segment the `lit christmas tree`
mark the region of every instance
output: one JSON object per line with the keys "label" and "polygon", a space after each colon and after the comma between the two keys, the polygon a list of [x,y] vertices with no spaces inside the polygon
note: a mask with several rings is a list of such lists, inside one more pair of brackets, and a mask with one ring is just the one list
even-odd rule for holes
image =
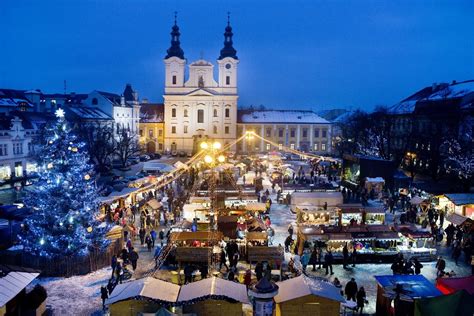
{"label": "lit christmas tree", "polygon": [[64,111],[60,109],[56,112],[57,122],[46,128],[45,143],[41,147],[38,153],[39,179],[34,189],[29,191],[25,199],[25,204],[34,209],[34,214],[25,221],[23,231],[19,237],[24,247],[25,251],[42,256],[52,257],[78,255],[85,255],[93,249],[104,249],[108,243],[105,234],[108,228],[106,224],[97,220],[97,205],[96,200],[98,196],[93,173],[93,167],[89,162],[89,157],[86,152],[84,143],[79,142],[76,136],[71,133],[64,119]]}

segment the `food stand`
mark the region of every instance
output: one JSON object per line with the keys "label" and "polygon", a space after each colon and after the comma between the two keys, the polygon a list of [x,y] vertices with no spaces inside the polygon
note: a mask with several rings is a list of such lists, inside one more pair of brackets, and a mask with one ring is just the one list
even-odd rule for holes
{"label": "food stand", "polygon": [[412,258],[416,257],[421,261],[430,261],[435,260],[437,251],[433,243],[433,239],[431,233],[427,231],[423,231],[417,230],[416,226],[412,225],[400,225],[395,229],[399,232],[400,240],[397,246],[398,251],[403,254],[407,257]]}
{"label": "food stand", "polygon": [[296,206],[297,222],[298,224],[309,225],[336,225],[335,215],[335,211],[333,209],[329,210],[324,210],[324,208],[315,206],[308,203],[303,203]]}
{"label": "food stand", "polygon": [[364,216],[363,219],[364,224],[369,225],[383,225],[385,221],[385,212],[383,207],[365,207],[363,211]]}
{"label": "food stand", "polygon": [[176,260],[181,267],[181,263],[207,263],[210,255],[216,258],[220,254],[220,250],[218,246],[219,242],[223,240],[223,234],[218,231],[200,231],[196,232],[178,232],[170,234],[170,241],[176,248]]}
{"label": "food stand", "polygon": [[338,207],[339,222],[341,226],[346,226],[351,225],[351,221],[355,224],[362,224],[363,222],[363,206],[360,204],[343,204]]}
{"label": "food stand", "polygon": [[330,233],[328,236],[327,245],[327,249],[332,251],[333,253],[334,259],[341,259],[343,256],[343,248],[346,244],[350,253],[352,250],[352,241],[353,241],[351,233],[343,232],[339,232],[341,233]]}

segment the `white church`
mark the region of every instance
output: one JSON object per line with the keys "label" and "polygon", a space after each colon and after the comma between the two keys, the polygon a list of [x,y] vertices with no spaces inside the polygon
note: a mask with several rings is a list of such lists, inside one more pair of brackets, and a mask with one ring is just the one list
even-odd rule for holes
{"label": "white church", "polygon": [[190,63],[188,67],[188,76],[186,76],[186,69],[187,63],[179,41],[180,34],[176,19],[171,34],[171,45],[164,60],[166,69],[165,74],[164,104],[165,114],[165,150],[191,152],[196,151],[201,141],[208,139],[219,141],[224,145],[233,142],[236,138],[237,102],[238,97],[237,82],[238,59],[232,40],[233,33],[229,21],[224,34],[224,46],[217,61],[218,71],[218,80],[214,79],[214,66],[211,62],[201,59]]}

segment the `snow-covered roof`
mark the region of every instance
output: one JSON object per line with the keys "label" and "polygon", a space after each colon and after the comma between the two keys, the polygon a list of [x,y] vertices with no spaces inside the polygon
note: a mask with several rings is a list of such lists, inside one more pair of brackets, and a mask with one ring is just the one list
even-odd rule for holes
{"label": "snow-covered roof", "polygon": [[113,120],[113,118],[104,112],[99,109],[94,107],[89,107],[79,106],[77,107],[69,107],[66,109],[79,117],[79,118],[84,119],[105,120]]}
{"label": "snow-covered roof", "polygon": [[428,99],[431,100],[439,100],[449,98],[458,98],[463,97],[470,93],[474,93],[474,80],[469,80],[471,81],[466,81],[458,83],[454,83],[450,85],[444,89],[432,94]]}
{"label": "snow-covered roof", "polygon": [[456,205],[461,205],[474,204],[474,193],[452,193],[450,194],[445,194],[445,197],[449,199],[450,201]]}
{"label": "snow-covered roof", "polygon": [[218,298],[219,297],[225,297],[248,305],[249,301],[247,294],[247,290],[246,285],[214,277],[183,285],[178,298],[178,302],[191,301],[199,298],[212,297]]}
{"label": "snow-covered roof", "polygon": [[180,286],[175,284],[150,277],[140,279],[117,285],[106,302],[109,305],[121,301],[141,297],[162,301],[174,303],[177,299],[180,291]]}
{"label": "snow-covered roof", "polygon": [[19,293],[27,286],[37,277],[39,276],[39,273],[21,272],[10,271],[9,273],[2,277],[0,277],[0,307],[5,305]]}
{"label": "snow-covered roof", "polygon": [[341,302],[346,302],[340,293],[340,289],[336,288],[333,284],[321,279],[313,278],[302,275],[295,278],[276,283],[279,287],[278,293],[274,298],[276,303],[280,303],[284,302],[309,295],[314,295],[336,301]]}
{"label": "snow-covered roof", "polygon": [[239,114],[239,123],[282,123],[289,124],[293,123],[300,124],[329,124],[329,121],[319,116],[315,113],[311,111],[283,110],[264,110],[260,111],[256,110],[255,111],[241,110]]}

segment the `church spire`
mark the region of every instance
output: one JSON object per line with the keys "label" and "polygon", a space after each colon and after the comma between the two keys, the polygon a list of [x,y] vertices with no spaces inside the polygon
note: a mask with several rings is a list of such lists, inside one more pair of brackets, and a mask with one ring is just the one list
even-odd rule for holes
{"label": "church spire", "polygon": [[180,35],[179,28],[177,24],[177,12],[175,12],[174,17],[174,24],[172,28],[171,35],[171,45],[167,52],[165,59],[172,57],[177,57],[181,59],[184,59],[184,52],[180,46],[180,39],[179,41]]}
{"label": "church spire", "polygon": [[237,51],[234,49],[233,44],[232,38],[233,36],[232,28],[230,24],[230,14],[228,11],[228,17],[227,26],[225,29],[224,38],[224,47],[220,52],[219,60],[229,57],[236,59],[238,59],[237,54],[236,56]]}

